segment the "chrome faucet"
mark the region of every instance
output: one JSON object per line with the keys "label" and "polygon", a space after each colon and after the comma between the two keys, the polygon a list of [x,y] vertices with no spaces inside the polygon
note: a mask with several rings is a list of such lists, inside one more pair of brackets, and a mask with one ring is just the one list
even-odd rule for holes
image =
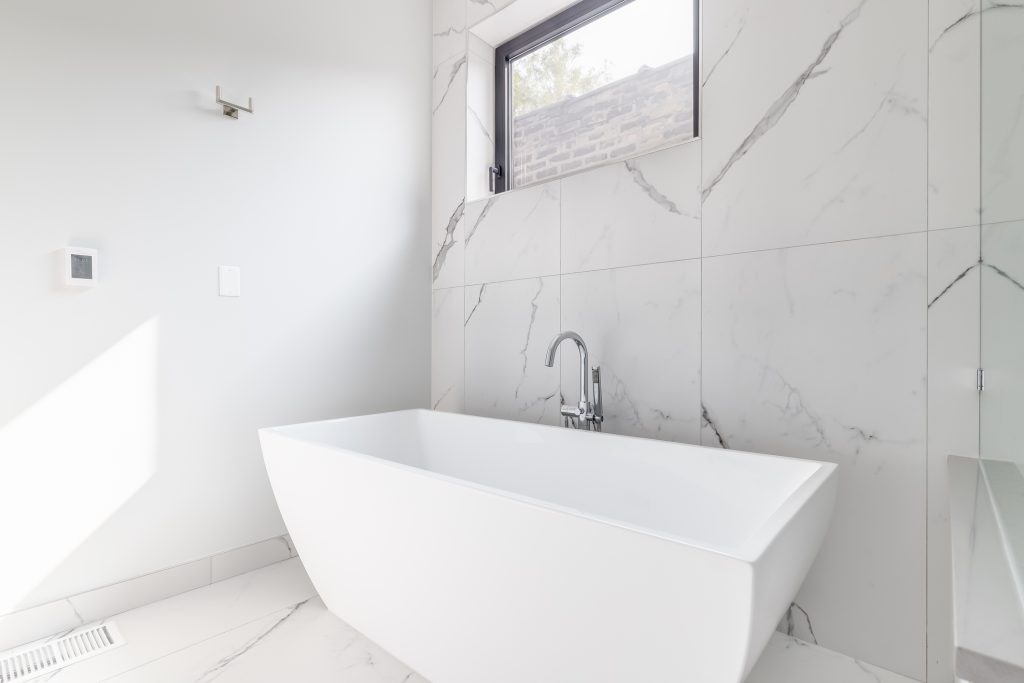
{"label": "chrome faucet", "polygon": [[[591,371],[589,365],[589,354],[584,340],[576,332],[566,331],[556,336],[549,345],[545,361],[547,367],[553,367],[555,355],[561,343],[566,340],[573,340],[578,348],[580,359],[580,392],[578,405],[574,407],[563,404],[560,409],[566,427],[596,431],[600,431],[603,420],[603,413],[600,368],[595,368]],[[589,384],[593,383],[594,402],[590,402]]]}

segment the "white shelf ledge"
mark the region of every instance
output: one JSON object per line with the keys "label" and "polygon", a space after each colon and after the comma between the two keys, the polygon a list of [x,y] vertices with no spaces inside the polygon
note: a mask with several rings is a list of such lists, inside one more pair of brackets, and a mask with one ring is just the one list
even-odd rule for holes
{"label": "white shelf ledge", "polygon": [[[983,469],[989,465],[977,459],[951,456],[949,460],[951,531],[957,676],[971,683],[1024,683],[1024,601],[1015,579],[1010,550],[993,503]],[[1000,487],[1007,485],[1002,472]]]}

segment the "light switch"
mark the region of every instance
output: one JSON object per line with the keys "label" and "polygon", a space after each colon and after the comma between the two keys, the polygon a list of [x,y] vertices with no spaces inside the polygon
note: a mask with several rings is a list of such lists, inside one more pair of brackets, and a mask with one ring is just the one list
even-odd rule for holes
{"label": "light switch", "polygon": [[225,297],[240,297],[240,267],[236,266],[222,266],[219,266],[219,295]]}

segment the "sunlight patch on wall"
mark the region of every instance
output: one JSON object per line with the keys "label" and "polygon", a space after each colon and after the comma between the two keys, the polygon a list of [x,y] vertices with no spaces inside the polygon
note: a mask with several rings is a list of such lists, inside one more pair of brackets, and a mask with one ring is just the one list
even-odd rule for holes
{"label": "sunlight patch on wall", "polygon": [[147,482],[155,470],[158,444],[158,318],[145,322],[0,429],[0,510],[5,548],[0,589],[0,614],[29,606],[20,602]]}

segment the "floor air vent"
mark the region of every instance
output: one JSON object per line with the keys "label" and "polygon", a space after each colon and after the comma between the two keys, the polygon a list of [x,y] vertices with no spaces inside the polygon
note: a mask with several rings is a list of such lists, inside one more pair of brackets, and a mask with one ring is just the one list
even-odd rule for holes
{"label": "floor air vent", "polygon": [[37,643],[0,653],[0,683],[10,683],[28,681],[53,672],[75,663],[98,655],[124,644],[124,640],[114,623],[109,622],[77,629],[65,636],[41,643]]}

